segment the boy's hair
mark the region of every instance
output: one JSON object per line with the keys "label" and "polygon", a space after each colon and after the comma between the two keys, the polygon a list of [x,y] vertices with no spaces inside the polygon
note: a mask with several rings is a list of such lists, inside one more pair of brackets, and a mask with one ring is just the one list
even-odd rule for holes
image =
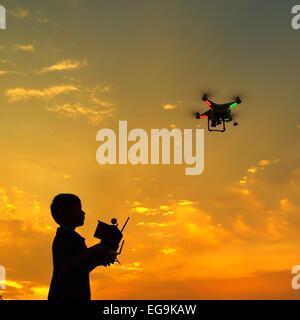
{"label": "boy's hair", "polygon": [[50,208],[51,209],[51,213],[56,223],[60,225],[64,223],[65,217],[64,215],[69,211],[70,207],[74,205],[75,204],[80,203],[80,198],[77,196],[73,194],[57,194],[52,201]]}

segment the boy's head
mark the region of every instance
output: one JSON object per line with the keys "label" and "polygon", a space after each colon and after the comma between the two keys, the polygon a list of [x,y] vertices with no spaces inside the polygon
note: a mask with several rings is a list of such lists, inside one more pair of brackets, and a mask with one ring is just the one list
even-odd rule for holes
{"label": "boy's head", "polygon": [[85,213],[82,209],[81,202],[78,196],[71,194],[60,194],[55,196],[52,202],[50,207],[52,215],[57,224],[68,227],[75,228],[84,224],[84,219]]}

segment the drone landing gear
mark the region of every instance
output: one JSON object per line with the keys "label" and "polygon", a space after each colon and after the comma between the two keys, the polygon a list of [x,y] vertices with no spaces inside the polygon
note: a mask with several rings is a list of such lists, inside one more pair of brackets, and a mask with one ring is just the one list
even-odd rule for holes
{"label": "drone landing gear", "polygon": [[[214,122],[208,118],[208,130],[212,132],[214,131],[215,132],[225,132],[226,128],[225,124],[225,120],[222,120],[223,125],[223,129],[219,130],[220,129],[211,129],[215,127],[216,127],[217,123]],[[220,124],[219,122],[218,124]]]}
{"label": "drone landing gear", "polygon": [[225,122],[229,122],[234,121],[233,126],[237,126],[238,124],[239,123],[235,121],[231,118],[233,117],[229,117],[229,118],[225,120]]}

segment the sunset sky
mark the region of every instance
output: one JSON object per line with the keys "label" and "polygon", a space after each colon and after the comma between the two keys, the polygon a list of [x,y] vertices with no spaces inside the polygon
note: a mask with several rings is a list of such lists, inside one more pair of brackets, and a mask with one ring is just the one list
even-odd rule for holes
{"label": "sunset sky", "polygon": [[[76,193],[81,199],[86,215],[86,224],[77,230],[90,246],[98,242],[93,236],[98,218],[107,222],[115,216],[121,225],[130,216],[120,265],[96,268],[91,275],[92,299],[299,299],[300,292],[291,288],[291,268],[300,263],[300,167],[299,144],[300,137],[299,74],[300,31],[291,29],[291,9],[296,1],[220,0],[67,0],[63,1],[1,0],[7,11],[7,30],[0,30],[0,262],[7,270],[7,289],[2,293],[5,299],[46,299],[52,273],[52,259],[51,246],[57,227],[50,214],[49,205],[57,193]],[[241,94],[243,102],[236,110],[239,127],[229,126],[225,134],[205,132],[205,168],[203,174],[196,176],[185,176],[185,165],[99,165],[96,160],[96,134],[100,128],[111,128],[118,132],[118,121],[127,120],[129,129],[142,128],[149,132],[153,128],[206,128],[206,121],[197,121],[192,116],[193,111],[207,110],[200,97],[207,91],[212,99],[222,104]]]}

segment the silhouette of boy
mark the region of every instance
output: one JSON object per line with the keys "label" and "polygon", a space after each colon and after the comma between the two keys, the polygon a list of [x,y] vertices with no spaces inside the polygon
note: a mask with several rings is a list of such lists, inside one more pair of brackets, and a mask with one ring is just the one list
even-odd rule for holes
{"label": "silhouette of boy", "polygon": [[56,233],[52,246],[53,262],[53,274],[48,296],[49,300],[91,300],[89,277],[89,273],[96,267],[102,265],[107,266],[114,262],[116,256],[114,252],[105,248],[99,244],[88,248],[85,243],[85,239],[78,234],[75,229],[84,224],[85,213],[82,209],[80,198],[75,195],[71,194],[59,194],[53,200],[51,206],[51,212],[54,219],[59,226]]}

